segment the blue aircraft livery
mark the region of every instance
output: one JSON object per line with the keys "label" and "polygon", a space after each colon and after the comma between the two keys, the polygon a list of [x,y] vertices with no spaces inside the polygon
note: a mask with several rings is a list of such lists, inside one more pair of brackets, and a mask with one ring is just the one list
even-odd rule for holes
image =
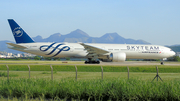
{"label": "blue aircraft livery", "polygon": [[45,55],[49,55],[53,54],[57,49],[59,51],[54,55],[52,56],[54,57],[61,53],[63,51],[69,51],[70,49],[70,47],[66,46],[65,46],[61,48],[58,48],[63,45],[65,44],[59,44],[54,47],[52,46],[56,44],[56,43],[57,42],[53,43],[52,44],[48,46],[49,45],[44,45],[40,47],[40,50],[44,52],[48,51],[49,49],[53,48],[53,50],[49,53]]}
{"label": "blue aircraft livery", "polygon": [[17,44],[22,43],[34,43],[33,39],[17,24],[13,19],[8,19],[9,25],[10,23],[10,27],[11,29]]}
{"label": "blue aircraft livery", "polygon": [[21,27],[16,27],[13,31],[14,36],[17,37],[21,37],[23,35],[23,31]]}

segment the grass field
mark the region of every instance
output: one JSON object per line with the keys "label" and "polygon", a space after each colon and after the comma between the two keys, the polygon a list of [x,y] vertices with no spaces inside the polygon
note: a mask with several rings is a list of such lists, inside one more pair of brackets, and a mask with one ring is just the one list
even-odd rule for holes
{"label": "grass field", "polygon": [[53,99],[57,100],[62,99],[73,99],[93,101],[105,101],[110,100],[111,101],[117,100],[130,101],[134,100],[139,101],[176,101],[180,100],[180,85],[179,87],[180,81],[178,80],[172,80],[170,83],[169,81],[163,82],[153,82],[134,79],[127,80],[123,79],[119,79],[113,78],[115,79],[111,79],[101,80],[100,79],[82,80],[77,81],[70,79],[62,79],[58,81],[54,81],[45,79],[13,79],[8,81],[6,80],[1,80],[0,91],[0,95],[2,99],[7,98],[13,99],[14,97],[20,99],[18,100],[27,99],[34,99],[38,98],[43,100],[46,99],[53,100]]}
{"label": "grass field", "polygon": [[[158,65],[159,69],[159,74],[163,81],[158,82],[155,80],[151,82],[156,75],[156,65],[128,66],[130,70],[130,78],[128,81],[127,70],[127,66],[103,66],[104,73],[103,80],[101,78],[101,69],[100,65],[77,65],[78,70],[77,81],[75,80],[76,74],[74,65],[68,64],[70,65],[60,65],[53,62],[53,82],[51,79],[51,69],[50,67],[51,63],[43,64],[39,63],[39,61],[35,64],[36,61],[28,62],[30,61],[23,61],[25,62],[20,61],[20,63],[15,61],[15,63],[8,63],[9,69],[9,82],[7,79],[7,67],[3,62],[0,66],[0,100],[5,99],[16,100],[14,99],[21,100],[30,100],[34,99],[41,100],[47,100],[76,99],[82,100],[82,99],[94,101],[95,100],[104,100],[102,101],[111,100],[144,100],[157,100],[155,101],[162,100],[180,100],[180,81],[179,83],[180,77],[180,66],[176,65]],[[29,73],[28,64],[30,64],[31,69],[30,76],[29,80]]]}
{"label": "grass field", "polygon": [[[101,79],[101,72],[78,72],[77,78],[79,79],[77,80],[96,79]],[[148,73],[134,72],[130,72],[130,78],[133,79],[150,80],[152,80],[156,75],[156,73]],[[74,72],[53,72],[53,78],[54,80],[67,79],[75,79],[76,75],[76,73]],[[128,79],[127,72],[104,72],[103,75],[103,79],[110,79],[115,78]],[[49,71],[31,71],[30,76],[30,78],[37,79],[42,79],[40,78],[47,79],[51,79],[51,72]],[[29,79],[29,72],[27,71],[11,71],[9,72],[10,76],[10,79],[25,78]],[[164,80],[163,81],[175,80],[179,80],[180,78],[180,73],[159,73],[160,77]],[[0,76],[0,79],[7,79],[7,76]],[[6,71],[0,71],[0,73],[6,73]]]}
{"label": "grass field", "polygon": [[[132,72],[147,72],[152,73],[156,72],[156,65],[142,65],[138,66],[128,66],[131,73]],[[159,72],[162,73],[180,73],[180,65],[159,65],[158,68],[159,68]],[[101,66],[99,65],[77,65],[78,71],[81,72],[101,72]],[[127,72],[127,66],[116,66],[106,65],[108,66],[103,66],[104,73],[105,72]],[[52,65],[54,71],[75,71],[75,66],[73,65]],[[27,64],[25,65],[13,64],[9,64],[8,66],[10,71],[27,71],[29,70]],[[51,70],[50,65],[39,65],[41,64],[36,65],[32,64],[34,65],[30,65],[31,69],[31,71],[49,71]],[[0,66],[0,70],[7,70],[7,69],[6,65],[2,64]]]}
{"label": "grass field", "polygon": [[[59,61],[12,61],[0,61],[1,62],[3,63],[11,62],[11,64],[9,63],[8,66],[10,71],[9,74],[10,74],[10,78],[29,78],[29,70],[27,65],[29,64],[31,72],[31,74],[30,72],[31,78],[44,78],[51,79],[51,71],[50,64],[41,64],[44,63],[53,63],[52,68],[53,66],[53,79],[56,80],[62,79],[66,78],[75,79],[75,66],[73,65],[58,65]],[[130,78],[142,79],[143,80],[151,80],[155,77],[156,73],[156,66],[154,65],[141,65],[139,66],[128,66],[130,71]],[[100,65],[77,65],[78,73],[78,80],[83,79],[100,79],[101,77],[101,69]],[[178,65],[158,65],[160,78],[161,77],[164,80],[174,80],[179,79],[180,70],[180,66]],[[103,77],[104,79],[119,78],[127,78],[127,66],[114,66],[106,65],[108,66],[103,66],[104,75]],[[1,64],[0,67],[0,79],[3,79],[7,77],[5,76],[1,76],[1,74],[7,74],[7,68],[5,64]],[[69,61],[72,63],[76,63],[77,62]],[[37,64],[33,64],[36,62],[37,62]],[[25,64],[20,64],[23,63]]]}

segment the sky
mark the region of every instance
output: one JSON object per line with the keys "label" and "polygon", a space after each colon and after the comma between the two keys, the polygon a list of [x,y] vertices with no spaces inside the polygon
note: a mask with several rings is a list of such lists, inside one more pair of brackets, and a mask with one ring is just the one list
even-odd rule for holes
{"label": "sky", "polygon": [[7,19],[14,19],[31,37],[35,37],[38,35],[43,36],[41,37],[46,38],[55,33],[60,33],[63,35],[67,34],[77,29],[80,29],[85,32],[90,36],[95,37],[100,37],[107,33],[112,33],[116,32],[121,36],[127,39],[133,39],[137,40],[141,39],[148,42],[152,44],[161,45],[171,45],[180,44],[180,0],[0,0],[0,36],[1,34],[0,41],[4,40],[15,41],[8,23]]}

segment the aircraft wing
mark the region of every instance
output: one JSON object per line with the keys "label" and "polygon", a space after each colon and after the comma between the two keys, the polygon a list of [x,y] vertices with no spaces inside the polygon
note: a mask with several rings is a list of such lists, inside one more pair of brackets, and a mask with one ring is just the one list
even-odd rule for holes
{"label": "aircraft wing", "polygon": [[80,43],[85,49],[85,51],[86,49],[89,54],[86,56],[90,56],[101,55],[108,53],[109,53],[109,51],[96,47],[82,43]]}
{"label": "aircraft wing", "polygon": [[28,48],[17,44],[11,43],[7,43],[7,44],[12,46],[16,48],[26,49]]}

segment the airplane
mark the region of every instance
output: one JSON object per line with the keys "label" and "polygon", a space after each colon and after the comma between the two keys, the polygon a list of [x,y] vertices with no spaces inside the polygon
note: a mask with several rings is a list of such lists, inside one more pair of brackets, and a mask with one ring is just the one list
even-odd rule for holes
{"label": "airplane", "polygon": [[16,42],[16,44],[12,43],[6,43],[8,44],[8,48],[16,50],[33,54],[45,57],[55,57],[64,58],[68,57],[73,58],[86,58],[85,64],[98,64],[101,62],[99,61],[108,62],[122,62],[126,60],[127,59],[162,59],[174,56],[175,52],[170,49],[170,48],[158,45],[153,45],[133,44],[110,44],[90,43],[84,43],[80,42],[76,43],[60,42],[62,43],[54,42],[35,42],[18,24],[12,19],[8,19],[9,24]]}

